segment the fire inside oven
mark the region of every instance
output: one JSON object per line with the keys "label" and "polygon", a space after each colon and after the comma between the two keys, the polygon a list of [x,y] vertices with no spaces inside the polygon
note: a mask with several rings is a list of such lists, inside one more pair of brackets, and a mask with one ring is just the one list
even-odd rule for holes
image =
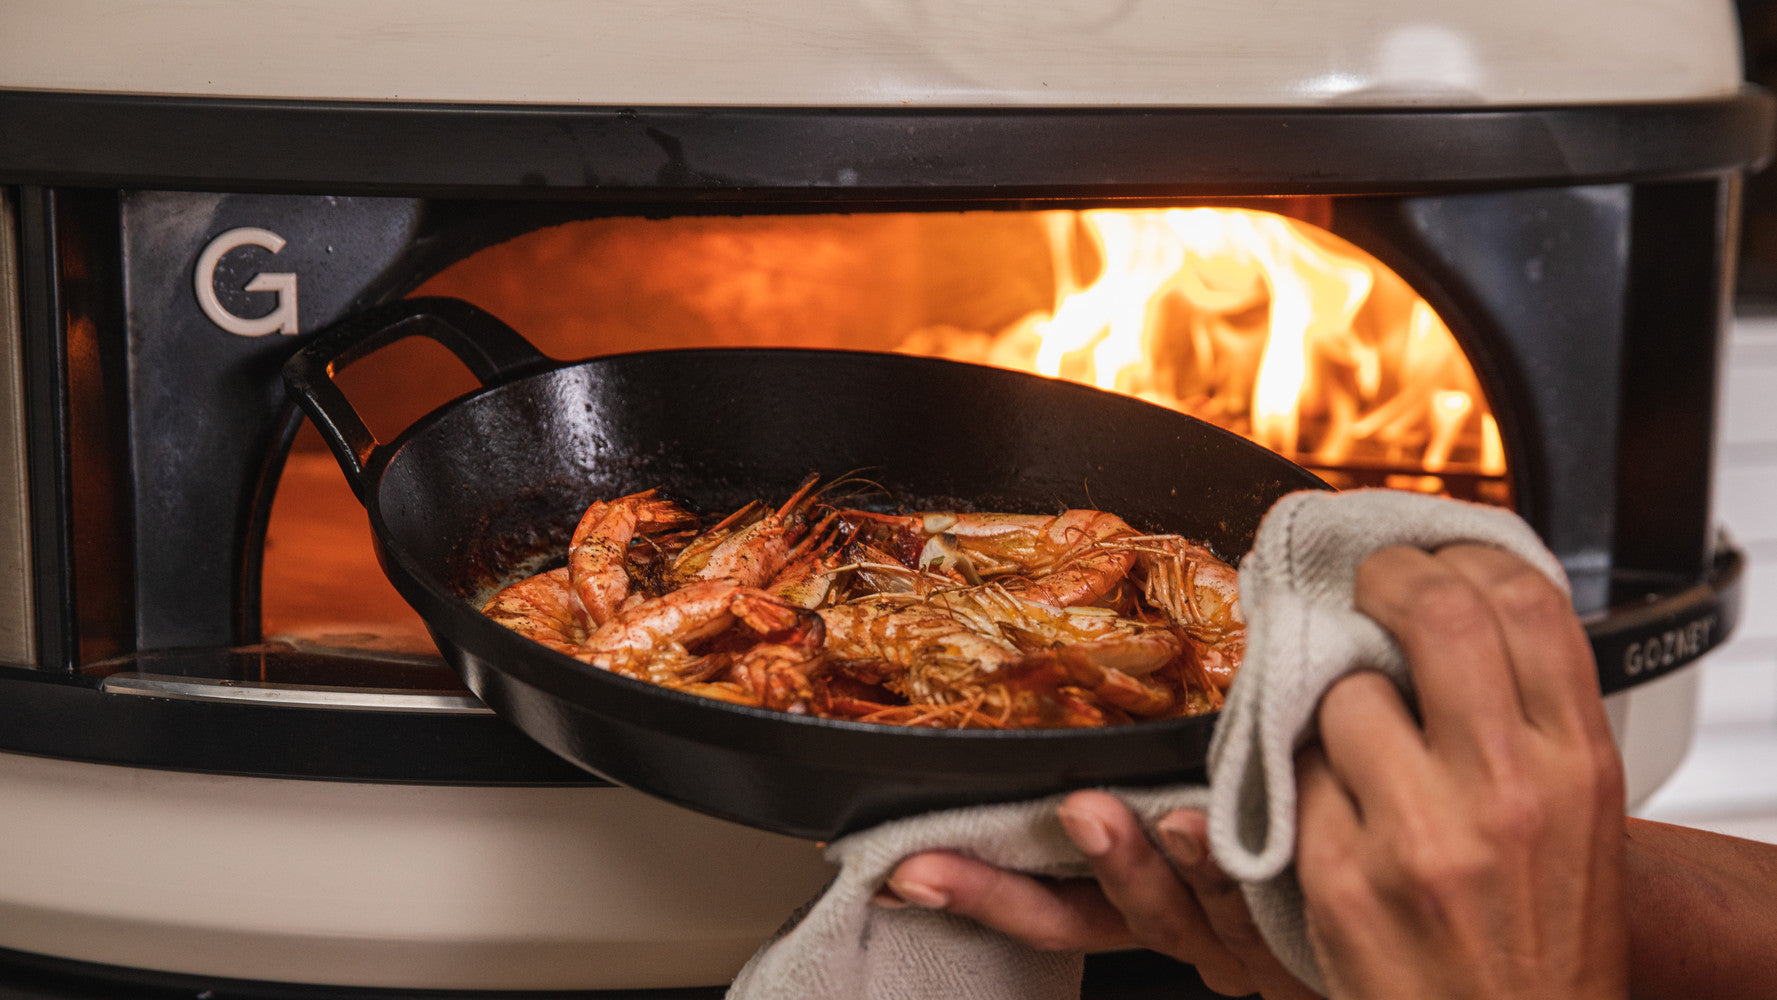
{"label": "fire inside oven", "polygon": [[[1388,486],[1511,506],[1513,495],[1500,430],[1485,388],[1449,325],[1423,294],[1373,254],[1328,230],[1333,204],[1326,198],[1278,198],[1257,207],[1194,204],[1169,207],[599,218],[540,228],[475,252],[426,279],[412,294],[461,297],[498,316],[553,357],[568,358],[682,347],[798,347],[900,352],[1028,371],[1124,393],[1215,423],[1311,468],[1337,487]],[[361,513],[317,435],[305,429],[285,465],[266,537],[261,617],[266,637],[412,653],[431,649],[424,628],[378,572]],[[360,379],[359,408],[385,440],[432,406],[474,384],[462,366],[437,347],[416,342],[389,349],[343,380]],[[870,386],[807,386],[806,392],[868,393]]]}

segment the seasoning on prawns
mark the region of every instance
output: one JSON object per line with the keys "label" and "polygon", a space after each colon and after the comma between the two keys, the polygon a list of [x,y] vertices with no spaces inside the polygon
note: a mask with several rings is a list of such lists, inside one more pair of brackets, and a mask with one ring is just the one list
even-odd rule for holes
{"label": "seasoning on prawns", "polygon": [[649,491],[592,504],[573,533],[567,566],[519,581],[492,597],[483,610],[500,623],[589,665],[667,687],[735,703],[832,718],[905,725],[994,728],[1092,726],[1196,714],[1219,708],[1245,647],[1236,573],[1201,544],[1173,535],[1143,534],[1110,512],[1071,509],[1058,515],[929,512],[889,514],[836,507],[821,499],[812,476],[776,509],[757,499],[705,529],[688,510]]}

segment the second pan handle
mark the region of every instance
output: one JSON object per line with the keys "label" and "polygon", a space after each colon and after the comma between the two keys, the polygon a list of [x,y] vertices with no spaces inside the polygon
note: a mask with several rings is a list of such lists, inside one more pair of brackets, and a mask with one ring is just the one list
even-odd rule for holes
{"label": "second pan handle", "polygon": [[409,299],[354,313],[317,334],[284,364],[285,384],[324,437],[361,502],[367,469],[381,444],[333,379],[340,370],[381,348],[410,336],[423,336],[441,345],[463,362],[483,386],[550,368],[557,364],[496,317],[462,300],[441,297]]}

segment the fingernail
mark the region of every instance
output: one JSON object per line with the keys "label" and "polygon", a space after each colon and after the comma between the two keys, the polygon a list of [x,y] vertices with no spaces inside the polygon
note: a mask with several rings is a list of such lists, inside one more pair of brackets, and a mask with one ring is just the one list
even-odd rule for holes
{"label": "fingernail", "polygon": [[948,894],[934,887],[918,882],[890,879],[887,884],[888,889],[909,904],[927,909],[944,909],[950,904],[951,898]]}
{"label": "fingernail", "polygon": [[1111,833],[1102,820],[1094,814],[1064,806],[1058,809],[1058,818],[1070,838],[1081,851],[1089,857],[1100,857],[1109,853],[1113,845]]}
{"label": "fingernail", "polygon": [[1187,830],[1180,821],[1165,816],[1157,825],[1158,831],[1167,842],[1173,859],[1179,864],[1189,866],[1198,864],[1203,859],[1203,849],[1201,844],[1191,831]]}
{"label": "fingernail", "polygon": [[901,909],[910,905],[906,900],[896,895],[886,887],[872,895],[870,901],[875,906],[887,909]]}

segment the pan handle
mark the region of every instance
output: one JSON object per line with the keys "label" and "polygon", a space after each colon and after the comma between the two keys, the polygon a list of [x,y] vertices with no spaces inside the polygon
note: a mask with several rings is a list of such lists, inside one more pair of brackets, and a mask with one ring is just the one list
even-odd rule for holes
{"label": "pan handle", "polygon": [[424,336],[440,344],[462,361],[483,385],[546,369],[556,364],[503,322],[468,302],[449,297],[411,298],[353,313],[317,334],[285,363],[283,370],[285,384],[328,443],[359,500],[364,500],[365,472],[380,443],[335,383],[334,374],[378,349],[410,336]]}

